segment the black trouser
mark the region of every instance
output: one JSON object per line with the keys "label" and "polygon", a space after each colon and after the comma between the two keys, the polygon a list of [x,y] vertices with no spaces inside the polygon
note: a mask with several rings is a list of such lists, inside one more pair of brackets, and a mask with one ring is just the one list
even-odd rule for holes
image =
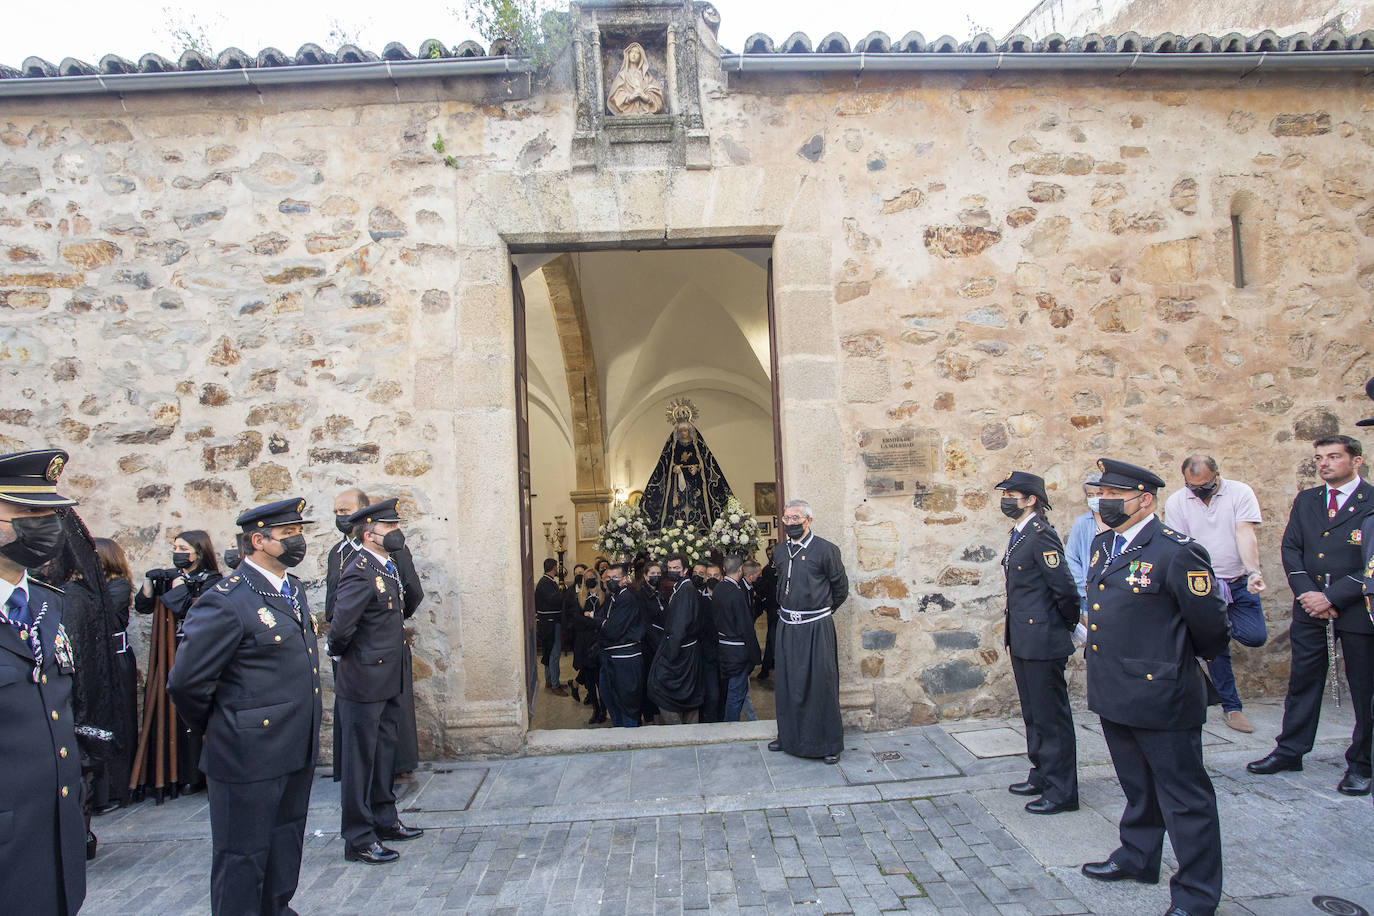
{"label": "black trouser", "polygon": [[1203,763],[1200,727],[1182,730],[1153,730],[1136,728],[1101,719],[1102,728],[1126,802],[1119,828],[1121,845],[1109,858],[1131,871],[1158,875],[1166,830],[1180,867],[1170,881],[1171,904],[1193,914],[1212,916],[1219,902],[1222,884],[1222,849],[1215,793]]}
{"label": "black trouser", "polygon": [[341,729],[342,774],[341,787],[341,834],[350,848],[361,848],[378,841],[377,829],[394,826],[398,820],[392,783],[395,752],[401,712],[400,694],[380,702],[363,702],[340,698],[338,702],[339,716],[336,728]]}
{"label": "black trouser", "polygon": [[[1291,660],[1290,676],[1281,732],[1277,739],[1277,752],[1286,757],[1300,758],[1313,749],[1328,672],[1328,660],[1325,626],[1296,619],[1290,628]],[[1372,704],[1374,704],[1374,635],[1336,631],[1344,659],[1349,698],[1356,719],[1351,741],[1345,755],[1349,771],[1364,778],[1371,775]]]}
{"label": "black trouser", "polygon": [[1061,804],[1076,804],[1078,800],[1075,733],[1065,676],[1067,658],[1047,660],[1021,659],[1012,654],[1011,662],[1027,736],[1027,750],[1031,765],[1027,781],[1038,787],[1047,800]]}
{"label": "black trouser", "polygon": [[308,765],[295,772],[271,779],[240,783],[226,782],[211,778],[207,780],[212,832],[211,904],[214,916],[275,916],[289,911],[288,905],[297,888],[303,848],[303,839],[314,768]]}

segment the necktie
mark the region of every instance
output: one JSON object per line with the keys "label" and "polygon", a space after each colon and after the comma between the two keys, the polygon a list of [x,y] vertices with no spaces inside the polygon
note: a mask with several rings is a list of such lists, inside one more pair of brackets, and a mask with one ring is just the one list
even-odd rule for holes
{"label": "necktie", "polygon": [[1013,528],[1010,533],[1008,544],[1008,550],[1012,547],[1016,541],[1018,532],[1016,528]]}
{"label": "necktie", "polygon": [[29,610],[26,592],[21,589],[15,589],[6,602],[7,613],[11,622],[16,625],[27,627],[33,622]]}
{"label": "necktie", "polygon": [[397,569],[394,562],[388,559],[385,566],[387,572],[390,576],[394,577],[398,576]]}
{"label": "necktie", "polygon": [[1117,534],[1114,540],[1112,550],[1111,559],[1119,557],[1126,547],[1126,540],[1123,534]]}
{"label": "necktie", "polygon": [[1339,508],[1338,499],[1338,491],[1333,488],[1329,488],[1328,518],[1335,518]]}
{"label": "necktie", "polygon": [[289,603],[293,609],[298,611],[299,607],[294,596],[294,591],[288,581],[284,579],[280,591],[282,595]]}

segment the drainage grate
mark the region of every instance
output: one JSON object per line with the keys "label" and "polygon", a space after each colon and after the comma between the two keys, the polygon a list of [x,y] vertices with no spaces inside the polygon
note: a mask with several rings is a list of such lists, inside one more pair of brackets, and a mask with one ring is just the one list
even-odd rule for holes
{"label": "drainage grate", "polygon": [[882,751],[874,752],[873,756],[875,760],[882,763],[899,761],[904,759],[900,751],[890,750],[888,751]]}
{"label": "drainage grate", "polygon": [[1363,907],[1353,902],[1338,897],[1323,895],[1313,896],[1311,903],[1320,911],[1335,916],[1369,916],[1369,912]]}

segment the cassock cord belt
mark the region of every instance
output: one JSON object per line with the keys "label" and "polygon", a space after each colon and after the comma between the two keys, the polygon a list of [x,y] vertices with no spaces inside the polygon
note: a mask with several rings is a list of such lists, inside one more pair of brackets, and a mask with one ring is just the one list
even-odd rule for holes
{"label": "cassock cord belt", "polygon": [[795,625],[806,624],[820,620],[833,615],[833,609],[829,607],[810,611],[794,611],[779,607],[778,619],[784,623]]}

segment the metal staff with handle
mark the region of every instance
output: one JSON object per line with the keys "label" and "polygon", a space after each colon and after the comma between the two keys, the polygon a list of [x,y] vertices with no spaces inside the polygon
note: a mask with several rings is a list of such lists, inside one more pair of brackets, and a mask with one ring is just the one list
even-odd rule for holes
{"label": "metal staff with handle", "polygon": [[[1338,710],[1341,705],[1341,691],[1339,674],[1337,668],[1337,649],[1336,644],[1335,617],[1327,620],[1326,635],[1328,658],[1328,674],[1331,693]],[[1322,576],[1325,587],[1329,589],[1331,577],[1329,573]]]}

